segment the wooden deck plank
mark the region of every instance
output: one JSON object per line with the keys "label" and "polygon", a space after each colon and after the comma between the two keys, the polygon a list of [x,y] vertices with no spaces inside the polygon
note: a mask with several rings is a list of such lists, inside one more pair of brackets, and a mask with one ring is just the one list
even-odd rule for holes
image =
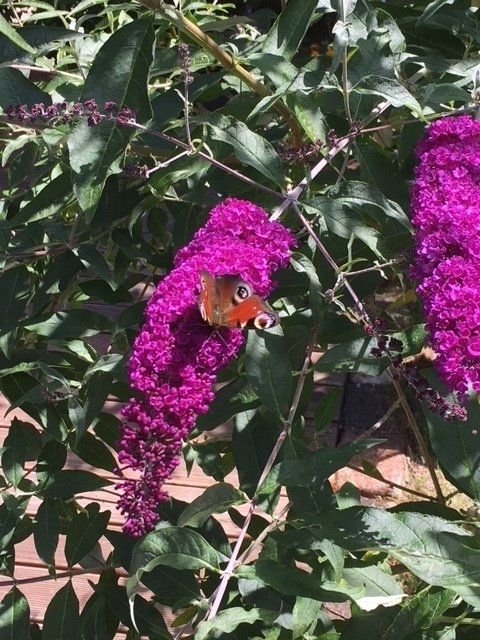
{"label": "wooden deck plank", "polygon": [[[32,622],[36,622],[41,625],[46,608],[54,595],[71,578],[82,608],[93,592],[88,580],[95,584],[98,580],[98,573],[94,570],[84,570],[77,565],[72,569],[68,569],[64,554],[65,536],[60,536],[59,547],[55,555],[57,575],[56,581],[48,575],[47,568],[38,557],[35,549],[33,535],[16,546],[15,579],[0,575],[0,598],[1,600],[14,584],[23,592],[30,605]],[[202,469],[195,464],[188,475],[183,459],[170,479],[164,486],[171,496],[189,504],[215,482],[203,473]],[[118,496],[113,484],[102,489],[76,496],[77,501],[82,507],[94,501],[99,502],[101,511],[111,510],[109,528],[118,531],[122,529],[123,517],[115,506]],[[14,417],[36,426],[34,421],[20,409],[16,409],[5,415],[9,403],[0,395],[0,446],[2,446]],[[119,477],[107,471],[95,468],[85,462],[72,452],[68,452],[65,469],[79,469],[91,471],[114,483],[121,481]],[[227,514],[219,514],[214,517],[219,521],[229,539],[233,541],[237,538],[239,531]],[[27,515],[34,517],[41,503],[39,498],[32,496],[26,510]],[[100,544],[104,559],[108,556],[112,548],[107,539],[101,539]],[[235,470],[224,479],[238,487],[238,477]],[[120,407],[118,403],[109,403],[108,411],[118,415]],[[167,623],[172,621],[173,617],[170,611],[162,610]],[[125,640],[125,630],[120,629],[116,636],[116,640]],[[248,505],[242,505],[236,509],[245,516],[247,512]],[[121,583],[125,581],[125,570],[118,569]],[[219,428],[215,433],[221,437],[229,437]],[[279,508],[286,504],[286,496],[282,495]],[[144,588],[142,594],[146,597],[152,595]],[[31,469],[34,463],[28,463]]]}

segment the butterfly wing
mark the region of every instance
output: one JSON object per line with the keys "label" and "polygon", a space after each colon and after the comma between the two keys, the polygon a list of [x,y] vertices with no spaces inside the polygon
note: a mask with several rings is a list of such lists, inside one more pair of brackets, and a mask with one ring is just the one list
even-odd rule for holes
{"label": "butterfly wing", "polygon": [[256,295],[251,295],[246,299],[232,307],[225,315],[225,324],[230,327],[235,327],[251,329],[266,329],[275,326],[279,321],[278,315],[263,299]]}
{"label": "butterfly wing", "polygon": [[198,304],[202,319],[210,324],[213,324],[214,308],[216,298],[215,279],[212,275],[205,271],[202,271],[200,275],[200,293],[198,299]]}
{"label": "butterfly wing", "polygon": [[198,300],[199,309],[203,319],[211,325],[215,327],[228,326],[226,319],[226,313],[231,309],[240,301],[245,299],[252,294],[251,287],[239,278],[235,276],[213,276],[206,271],[202,271],[200,275],[200,292]]}
{"label": "butterfly wing", "polygon": [[253,294],[253,290],[249,284],[236,276],[214,276],[203,270],[200,275],[200,293],[198,301],[200,312],[204,320],[214,327],[226,326],[232,328],[254,328],[263,329],[271,327],[278,323],[278,316],[264,300],[258,296]]}

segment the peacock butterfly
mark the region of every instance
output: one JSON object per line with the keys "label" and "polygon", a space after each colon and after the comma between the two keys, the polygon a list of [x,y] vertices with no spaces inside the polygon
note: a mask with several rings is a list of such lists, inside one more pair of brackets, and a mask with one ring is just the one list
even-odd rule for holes
{"label": "peacock butterfly", "polygon": [[251,286],[239,277],[230,275],[222,276],[214,276],[203,270],[200,274],[200,292],[198,300],[199,310],[204,321],[216,328],[224,326],[231,328],[264,329],[270,328],[278,324],[279,320],[278,316],[265,300],[254,293]]}

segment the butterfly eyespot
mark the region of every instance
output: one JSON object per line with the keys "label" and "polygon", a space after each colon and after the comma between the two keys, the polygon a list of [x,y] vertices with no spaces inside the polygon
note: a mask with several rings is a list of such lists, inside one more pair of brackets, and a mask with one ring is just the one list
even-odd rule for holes
{"label": "butterfly eyespot", "polygon": [[273,313],[265,312],[261,312],[255,317],[254,324],[255,328],[262,330],[270,328],[274,326],[278,323],[278,317]]}
{"label": "butterfly eyespot", "polygon": [[237,286],[235,293],[233,297],[234,302],[238,304],[252,295],[252,289],[245,283],[244,283]]}

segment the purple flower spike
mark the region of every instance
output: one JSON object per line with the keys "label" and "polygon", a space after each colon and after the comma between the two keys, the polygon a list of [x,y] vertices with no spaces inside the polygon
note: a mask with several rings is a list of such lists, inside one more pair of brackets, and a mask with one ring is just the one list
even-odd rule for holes
{"label": "purple flower spike", "polygon": [[256,293],[266,297],[272,289],[271,274],[288,263],[295,242],[290,232],[278,223],[269,221],[264,210],[250,202],[231,198],[214,208],[206,225],[196,233],[192,241],[177,254],[172,272],[158,285],[147,307],[145,323],[135,342],[129,365],[130,384],[137,394],[122,411],[128,422],[124,426],[119,449],[119,463],[140,473],[138,479],[126,481],[119,485],[122,492],[118,505],[125,518],[124,531],[136,538],[153,529],[159,519],[157,505],[169,497],[162,488],[177,466],[181,449],[198,416],[205,413],[214,397],[212,388],[219,370],[235,357],[243,344],[243,333],[237,329],[221,328],[221,335],[202,320],[197,304],[200,272],[205,269],[214,275],[234,274],[249,282]]}
{"label": "purple flower spike", "polygon": [[449,389],[456,392],[460,400],[465,401],[471,393],[480,393],[480,210],[480,122],[468,116],[445,118],[433,124],[417,148],[418,162],[412,201],[413,223],[416,232],[413,274],[418,283],[417,292],[422,301],[433,348],[437,354],[435,362],[441,377]]}

